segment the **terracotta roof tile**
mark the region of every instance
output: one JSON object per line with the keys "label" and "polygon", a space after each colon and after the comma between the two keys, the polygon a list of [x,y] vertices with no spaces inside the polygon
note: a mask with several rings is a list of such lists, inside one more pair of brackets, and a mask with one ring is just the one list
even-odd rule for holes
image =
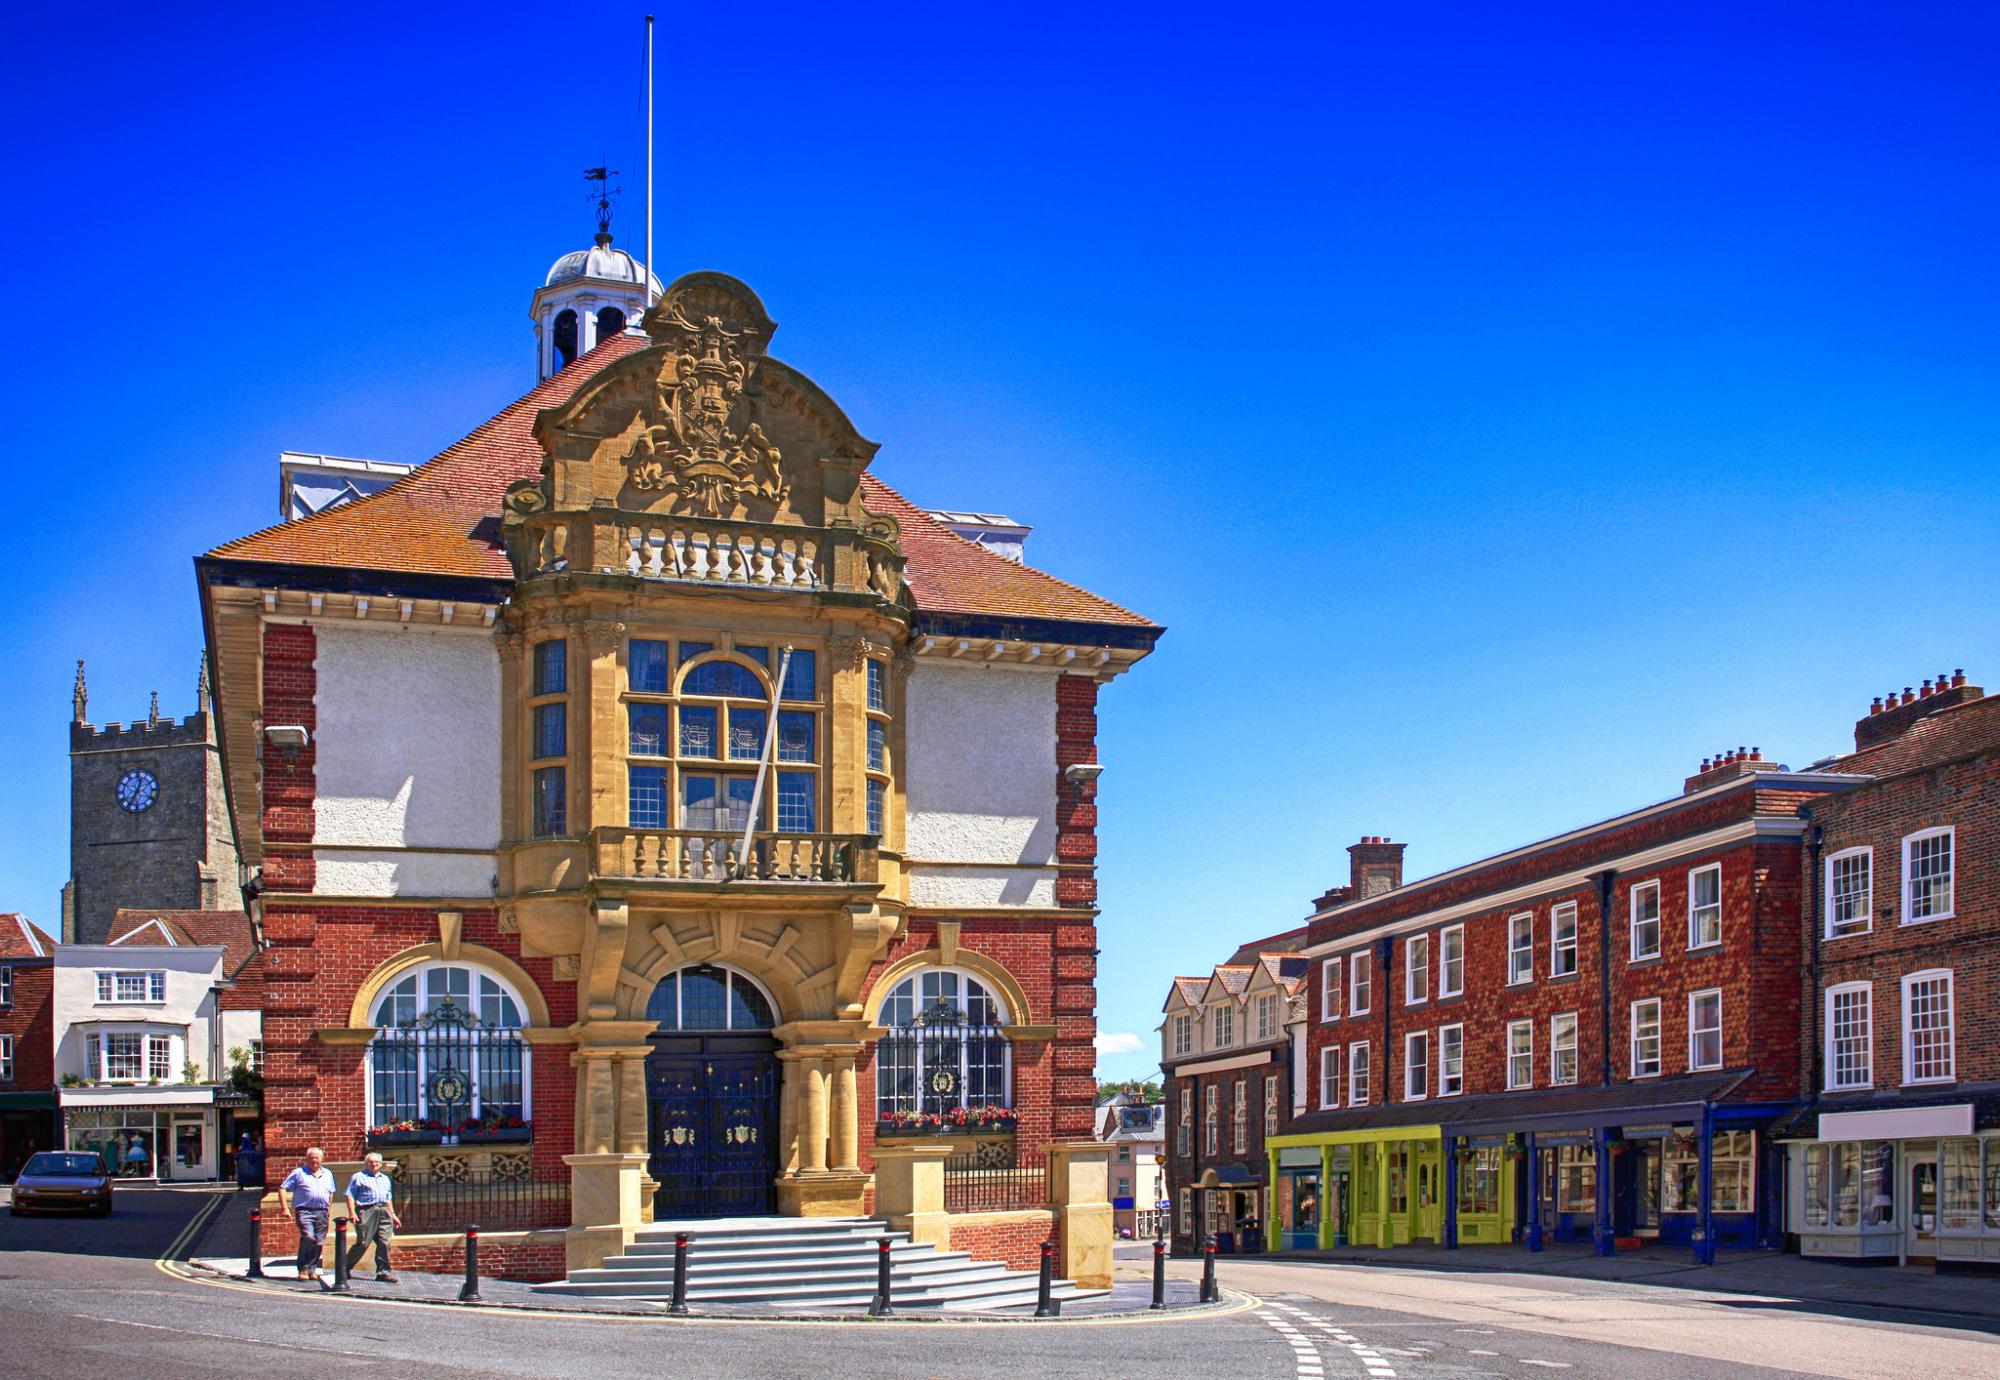
{"label": "terracotta roof tile", "polygon": [[1867,749],[1848,754],[1829,764],[1826,770],[1869,774],[1878,777],[1894,775],[1920,766],[1943,761],[2000,744],[2000,695],[1970,700],[1916,721],[1897,737]]}
{"label": "terracotta roof tile", "polygon": [[1147,628],[1157,626],[1143,617],[1033,567],[1016,563],[950,531],[869,472],[862,475],[864,499],[870,511],[895,518],[901,526],[907,581],[920,611],[999,617],[1030,618]]}
{"label": "terracotta roof tile", "polygon": [[[544,455],[532,432],[537,413],[567,401],[603,367],[651,343],[642,337],[620,333],[553,376],[442,453],[378,493],[225,543],[209,553],[212,559],[504,581],[513,577],[500,537],[501,501],[510,483],[539,475]],[[1151,630],[1156,624],[1035,568],[1017,564],[949,531],[872,474],[863,474],[863,491],[870,510],[896,518],[902,527],[908,583],[919,611],[990,617],[1042,619]]]}
{"label": "terracotta roof tile", "polygon": [[648,344],[645,339],[620,333],[560,371],[455,444],[384,489],[342,505],[229,542],[208,553],[214,558],[349,569],[506,580],[513,574],[500,540],[501,499],[511,482],[540,474],[543,453],[531,430],[538,412],[566,401],[603,366]]}
{"label": "terracotta roof tile", "polygon": [[164,944],[167,940],[153,937],[159,930],[143,935],[139,933],[157,921],[173,944],[193,947],[218,946],[224,949],[222,968],[224,977],[234,977],[258,951],[248,915],[241,911],[189,910],[153,910],[123,907],[116,912],[106,939],[112,944],[131,943],[137,946]]}
{"label": "terracotta roof tile", "polygon": [[1241,995],[1247,987],[1252,970],[1250,967],[1218,966],[1214,971],[1214,976],[1231,995]]}
{"label": "terracotta roof tile", "polygon": [[36,958],[47,957],[49,953],[49,940],[20,913],[0,913],[0,958]]}

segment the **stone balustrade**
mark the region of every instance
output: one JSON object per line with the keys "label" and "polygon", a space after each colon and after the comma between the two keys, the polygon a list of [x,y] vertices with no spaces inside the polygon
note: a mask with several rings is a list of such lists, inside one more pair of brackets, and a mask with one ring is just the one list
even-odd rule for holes
{"label": "stone balustrade", "polygon": [[903,559],[893,539],[848,528],[826,528],[650,515],[600,509],[544,513],[509,523],[506,543],[519,578],[567,572],[619,574],[645,580],[809,593],[833,590],[896,599],[901,589]]}
{"label": "stone balustrade", "polygon": [[876,839],[870,835],[766,832],[753,835],[746,856],[741,832],[608,828],[597,830],[599,874],[637,880],[683,881],[710,884],[735,881],[822,884],[872,883],[877,879]]}

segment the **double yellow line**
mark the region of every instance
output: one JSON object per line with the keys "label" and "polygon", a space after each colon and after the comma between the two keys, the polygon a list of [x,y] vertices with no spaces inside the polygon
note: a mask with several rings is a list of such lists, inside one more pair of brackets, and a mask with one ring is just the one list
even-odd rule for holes
{"label": "double yellow line", "polygon": [[218,1193],[213,1196],[211,1201],[193,1216],[157,1259],[156,1263],[167,1264],[179,1261],[182,1254],[205,1226],[214,1219],[232,1199],[232,1194]]}

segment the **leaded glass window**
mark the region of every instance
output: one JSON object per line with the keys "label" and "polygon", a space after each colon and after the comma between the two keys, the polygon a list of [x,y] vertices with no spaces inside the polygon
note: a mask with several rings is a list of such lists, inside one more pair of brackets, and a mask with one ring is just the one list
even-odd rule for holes
{"label": "leaded glass window", "polygon": [[876,1045],[878,1119],[889,1129],[933,1129],[956,1122],[972,1109],[987,1109],[993,1124],[1012,1124],[1008,1106],[1011,1050],[1003,1031],[1008,1014],[986,984],[971,975],[948,969],[925,969],[901,981],[884,999],[877,1019],[886,1032]]}
{"label": "leaded glass window", "polygon": [[752,1031],[772,1029],[777,1024],[771,1000],[756,983],[743,974],[718,965],[701,964],[684,967],[666,975],[655,987],[647,1005],[647,1017],[661,1029],[677,1031]]}
{"label": "leaded glass window", "polygon": [[668,643],[662,640],[649,640],[635,639],[629,644],[628,679],[629,688],[632,692],[663,694],[669,689],[669,664]]}
{"label": "leaded glass window", "polygon": [[449,1134],[495,1118],[525,1120],[529,1114],[527,1064],[519,1029],[523,1023],[520,1002],[505,984],[485,971],[461,964],[432,964],[405,975],[377,999],[371,1022],[378,1032],[369,1047],[369,1103],[371,1124],[384,1130],[403,1122],[427,1123]]}
{"label": "leaded glass window", "polygon": [[670,709],[665,704],[636,702],[628,705],[628,752],[635,756],[668,756],[668,728]]}
{"label": "leaded glass window", "polygon": [[628,768],[628,823],[631,828],[663,829],[667,827],[667,773],[665,767],[634,764]]}
{"label": "leaded glass window", "polygon": [[533,711],[534,727],[534,740],[533,757],[538,758],[562,757],[566,752],[566,702],[559,701],[536,706]]}

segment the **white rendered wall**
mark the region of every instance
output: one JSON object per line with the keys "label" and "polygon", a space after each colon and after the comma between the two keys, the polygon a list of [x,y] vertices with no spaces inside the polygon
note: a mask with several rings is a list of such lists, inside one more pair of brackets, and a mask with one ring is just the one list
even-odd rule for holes
{"label": "white rendered wall", "polygon": [[316,843],[369,846],[315,851],[317,895],[482,897],[493,893],[494,858],[427,850],[496,848],[499,838],[501,696],[497,654],[489,634],[331,620],[316,625]]}
{"label": "white rendered wall", "polygon": [[[137,1031],[170,1033],[174,1046],[169,1083],[180,1084],[183,1061],[192,1056],[209,1076],[208,1053],[214,1009],[213,990],[220,980],[223,951],[219,946],[125,945],[62,945],[56,947],[52,979],[52,1013],[56,1075],[86,1074],[86,1035],[92,1032]],[[165,971],[165,1001],[97,1003],[97,972]],[[78,1026],[78,1022],[111,1023]]]}
{"label": "white rendered wall", "polygon": [[1056,792],[1056,673],[989,664],[919,660],[910,677],[906,713],[906,854],[910,867],[910,903],[917,906],[979,909],[1055,906]]}

